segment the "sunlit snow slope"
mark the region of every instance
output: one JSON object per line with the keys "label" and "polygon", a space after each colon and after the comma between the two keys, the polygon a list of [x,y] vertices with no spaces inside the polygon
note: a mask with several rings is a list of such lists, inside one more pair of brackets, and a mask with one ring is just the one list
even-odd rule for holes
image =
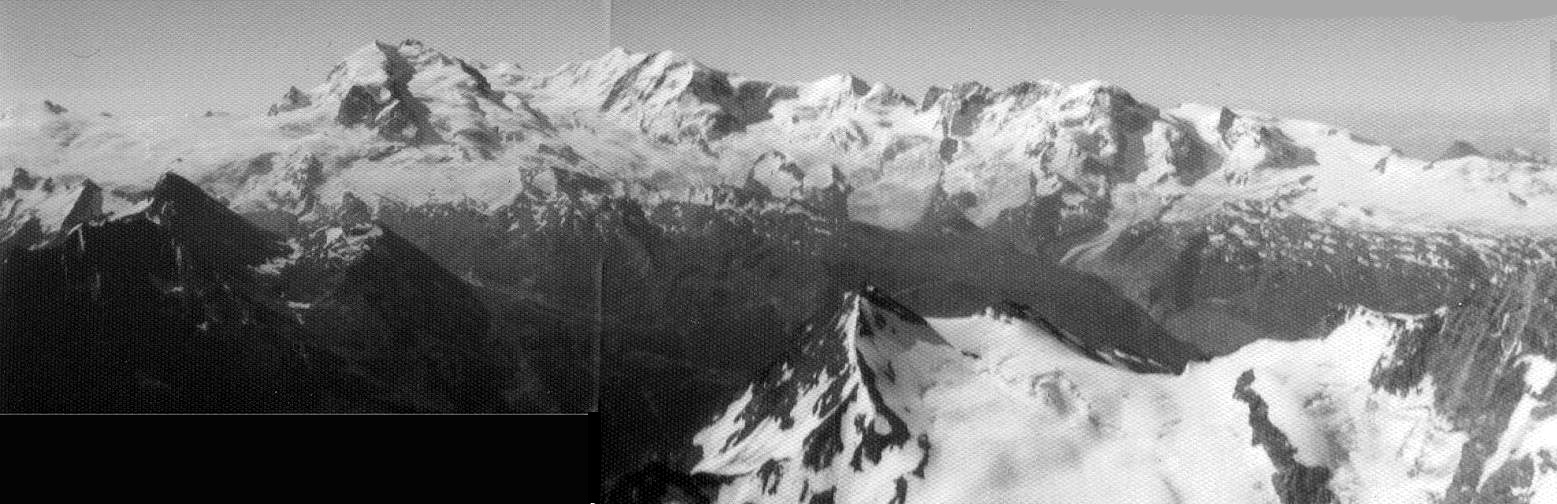
{"label": "sunlit snow slope", "polygon": [[1512,354],[1505,379],[1493,388],[1510,392],[1501,432],[1459,428],[1435,404],[1433,375],[1409,372],[1415,346],[1437,336],[1441,314],[1406,316],[1356,309],[1326,338],[1294,342],[1261,341],[1209,362],[1192,363],[1179,374],[1119,351],[1083,345],[1022,307],[1005,307],[967,318],[921,318],[876,291],[849,296],[832,332],[812,343],[801,356],[773,369],[695,438],[704,456],[693,471],[728,477],[718,494],[718,502],[960,503],[1413,503],[1464,502],[1553,502],[1557,497],[1557,364],[1539,355]]}

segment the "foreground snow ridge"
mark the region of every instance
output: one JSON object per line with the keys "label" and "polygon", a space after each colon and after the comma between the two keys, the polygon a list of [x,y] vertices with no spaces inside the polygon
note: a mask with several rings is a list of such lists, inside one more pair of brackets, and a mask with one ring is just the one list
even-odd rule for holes
{"label": "foreground snow ridge", "polygon": [[[1398,367],[1396,345],[1404,338],[1422,337],[1439,314],[1409,317],[1356,308],[1327,338],[1295,342],[1258,341],[1229,356],[1190,364],[1178,374],[1123,350],[1089,347],[1018,306],[966,318],[924,319],[873,290],[851,295],[836,322],[836,338],[811,344],[802,357],[773,370],[694,439],[704,455],[694,471],[727,477],[718,502],[882,503],[1009,502],[1098,503],[1441,503],[1457,474],[1466,472],[1460,453],[1469,438],[1435,409],[1430,375],[1401,394],[1373,386],[1374,376]],[[1525,356],[1524,381],[1528,387],[1492,457],[1480,462],[1481,493],[1486,493],[1487,475],[1510,473],[1506,466],[1525,467],[1503,493],[1516,502],[1553,502],[1557,497],[1557,419],[1531,411],[1551,408],[1551,361]]]}

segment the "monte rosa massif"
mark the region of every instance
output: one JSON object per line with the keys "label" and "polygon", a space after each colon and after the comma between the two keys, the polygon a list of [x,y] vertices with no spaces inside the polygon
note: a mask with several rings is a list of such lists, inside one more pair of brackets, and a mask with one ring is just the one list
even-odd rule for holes
{"label": "monte rosa massif", "polygon": [[0,250],[0,406],[14,412],[603,412],[607,502],[1102,502],[1441,503],[1557,501],[1557,321],[1551,265],[1557,240],[1557,171],[1544,159],[1518,153],[1487,155],[1460,143],[1435,156],[1410,155],[1337,126],[1208,104],[1157,108],[1108,83],[953,84],[913,98],[846,73],[805,83],[764,82],[710,68],[678,53],[611,53],[549,72],[466,61],[411,41],[371,44],[349,55],[315,88],[289,90],[263,114],[123,118],[45,101],[0,112]]}

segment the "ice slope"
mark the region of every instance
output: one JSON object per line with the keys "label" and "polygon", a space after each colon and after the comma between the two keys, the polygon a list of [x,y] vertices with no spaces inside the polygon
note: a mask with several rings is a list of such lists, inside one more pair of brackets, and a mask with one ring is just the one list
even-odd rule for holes
{"label": "ice slope", "polygon": [[[692,471],[726,478],[717,502],[888,503],[938,502],[1189,503],[1441,503],[1457,474],[1479,471],[1478,490],[1490,496],[1501,491],[1523,503],[1557,499],[1557,439],[1554,435],[1552,361],[1536,355],[1524,356],[1523,391],[1491,458],[1463,465],[1461,454],[1469,438],[1434,407],[1434,380],[1425,377],[1396,393],[1374,385],[1375,375],[1396,366],[1397,345],[1427,336],[1435,315],[1413,317],[1356,309],[1326,338],[1293,342],[1262,341],[1175,374],[1126,353],[1082,345],[1025,310],[995,309],[967,318],[921,318],[875,291],[851,295],[836,321],[834,340],[820,339],[801,357],[772,370],[694,439],[703,456]],[[1486,476],[1523,463],[1526,473],[1488,486]]]}

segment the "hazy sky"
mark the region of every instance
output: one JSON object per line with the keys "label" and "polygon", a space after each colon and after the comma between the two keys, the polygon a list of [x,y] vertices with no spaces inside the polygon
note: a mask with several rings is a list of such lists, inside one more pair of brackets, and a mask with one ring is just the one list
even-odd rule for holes
{"label": "hazy sky", "polygon": [[448,54],[480,61],[512,61],[532,70],[548,70],[566,62],[597,57],[613,45],[639,51],[675,49],[716,67],[758,78],[792,81],[845,72],[893,85],[917,98],[928,86],[974,79],[997,87],[1035,78],[1071,82],[1096,78],[1120,84],[1142,99],[1165,107],[1191,100],[1344,124],[1422,155],[1453,138],[1467,138],[1493,150],[1514,145],[1545,146],[1549,67],[1548,40],[1557,39],[1557,17],[1508,20],[1549,13],[1513,6],[1498,11],[1481,6],[1517,4],[1498,0],[1432,5],[1411,1],[1409,10],[1373,2],[1333,0],[1279,4],[1273,14],[1319,16],[1345,14],[1446,14],[1445,5],[1458,5],[1460,17],[1503,19],[1495,22],[1460,21],[1452,17],[1314,19],[1194,14],[1210,12],[1252,13],[1264,3],[1241,0],[1181,0],[1148,4],[1171,13],[1093,7],[1140,0],[1041,1],[739,0],[511,0],[143,1],[0,1],[0,104],[51,99],[73,109],[131,115],[200,113],[208,109],[260,114],[290,86],[312,87],[347,53],[372,41],[416,38]]}
{"label": "hazy sky", "polygon": [[211,108],[241,114],[262,113],[292,85],[306,89],[318,84],[345,55],[376,40],[399,41],[414,37],[453,56],[484,62],[511,61],[525,68],[551,70],[567,62],[598,57],[608,49],[607,2],[595,0],[414,1],[400,0],[277,1],[273,0],[97,1],[62,0],[32,1],[0,0],[0,104],[49,99],[72,109],[130,115],[200,113]]}

